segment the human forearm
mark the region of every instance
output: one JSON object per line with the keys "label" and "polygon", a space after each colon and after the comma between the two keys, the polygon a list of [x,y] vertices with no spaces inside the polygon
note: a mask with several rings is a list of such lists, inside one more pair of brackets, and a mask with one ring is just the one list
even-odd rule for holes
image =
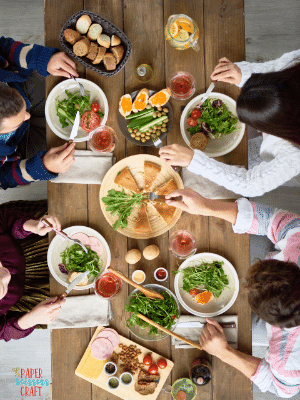
{"label": "human forearm", "polygon": [[219,358],[224,362],[232,366],[241,372],[250,379],[255,373],[261,360],[262,359],[247,354],[239,351],[235,349],[228,345],[226,350]]}
{"label": "human forearm", "polygon": [[209,200],[210,216],[211,216],[223,219],[233,224],[234,225],[236,221],[238,212],[238,207],[236,202],[229,202],[217,200],[212,200],[206,199]]}

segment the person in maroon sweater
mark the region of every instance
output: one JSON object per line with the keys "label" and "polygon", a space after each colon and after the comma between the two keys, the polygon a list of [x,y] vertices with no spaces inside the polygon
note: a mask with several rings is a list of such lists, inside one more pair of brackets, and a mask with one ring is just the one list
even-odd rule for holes
{"label": "person in maroon sweater", "polygon": [[[23,294],[25,283],[25,258],[21,246],[16,239],[22,239],[32,234],[36,234],[42,236],[46,235],[51,229],[46,227],[38,220],[31,219],[19,214],[14,210],[2,205],[0,208],[0,339],[7,341],[11,339],[19,339],[28,336],[34,329],[37,324],[50,324],[60,312],[61,305],[64,301],[55,302],[56,298],[50,298],[40,303],[29,312],[24,313],[8,311],[12,306],[17,303]],[[60,224],[56,217],[47,216],[47,220],[49,220],[56,229],[61,230]]]}

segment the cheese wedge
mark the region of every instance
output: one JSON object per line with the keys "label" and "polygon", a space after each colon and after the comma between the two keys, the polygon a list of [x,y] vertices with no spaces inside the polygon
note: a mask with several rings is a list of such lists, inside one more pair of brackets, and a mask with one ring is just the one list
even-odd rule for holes
{"label": "cheese wedge", "polygon": [[101,373],[107,360],[102,360],[102,361],[95,358],[91,355],[91,347],[89,346],[83,356],[75,372],[76,374],[80,374],[87,378],[97,379]]}
{"label": "cheese wedge", "polygon": [[151,187],[157,176],[160,172],[161,170],[161,166],[157,164],[147,161],[145,161],[144,164],[144,191],[150,191],[150,187]]}
{"label": "cheese wedge", "polygon": [[136,192],[134,193],[139,193],[140,191],[135,180],[130,171],[128,167],[127,167],[120,171],[119,173],[116,177],[114,181],[114,183],[115,183],[120,186],[131,191]]}
{"label": "cheese wedge", "polygon": [[140,209],[137,218],[135,222],[134,231],[140,233],[145,233],[149,234],[152,232],[149,221],[146,209],[148,208],[146,206],[143,202],[140,207]]}
{"label": "cheese wedge", "polygon": [[171,179],[163,185],[158,188],[155,192],[158,195],[166,195],[173,191],[178,189],[177,185],[174,179]]}

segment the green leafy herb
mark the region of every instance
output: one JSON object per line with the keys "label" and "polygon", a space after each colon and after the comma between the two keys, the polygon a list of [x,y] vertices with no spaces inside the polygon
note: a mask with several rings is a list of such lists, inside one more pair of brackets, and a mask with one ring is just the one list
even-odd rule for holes
{"label": "green leafy herb", "polygon": [[115,189],[110,189],[107,194],[107,196],[102,198],[103,203],[106,205],[106,211],[110,212],[112,216],[116,214],[120,217],[113,225],[113,229],[116,230],[120,227],[121,228],[125,228],[128,224],[127,219],[130,215],[132,211],[135,206],[142,203],[145,199],[145,195],[141,193],[135,193],[131,192],[131,194],[126,194],[124,190],[120,191],[116,191]]}
{"label": "green leafy herb", "polygon": [[164,294],[163,292],[164,300],[158,299],[154,299],[146,297],[143,293],[138,292],[129,299],[129,304],[125,304],[125,308],[128,312],[132,312],[133,314],[130,319],[128,319],[126,323],[128,327],[135,325],[139,326],[144,329],[150,326],[149,335],[153,334],[158,335],[158,329],[148,323],[137,317],[138,313],[142,314],[165,328],[170,329],[174,323],[174,319],[179,318],[179,311],[176,302],[173,297],[166,292]]}
{"label": "green leafy herb", "polygon": [[190,132],[191,136],[192,136],[198,132],[203,130],[201,128],[198,124],[194,126],[187,129]]}
{"label": "green leafy herb", "polygon": [[105,117],[104,116],[104,113],[100,110],[98,110],[97,113],[100,117],[101,118]]}
{"label": "green leafy herb", "polygon": [[229,284],[229,280],[222,267],[224,262],[214,261],[210,263],[204,261],[199,265],[188,267],[181,270],[175,271],[174,270],[173,274],[183,273],[183,290],[187,292],[194,288],[203,289],[203,288],[213,293],[215,297],[219,297],[225,287]]}
{"label": "green leafy herb", "polygon": [[78,93],[72,93],[66,89],[65,92],[67,97],[61,101],[59,101],[58,96],[55,101],[57,115],[63,128],[68,126],[69,122],[73,125],[77,111],[79,111],[81,118],[84,111],[91,109],[91,105],[89,93],[84,95],[86,96],[82,96]]}
{"label": "green leafy herb", "polygon": [[82,248],[78,244],[74,244],[74,245],[65,249],[60,255],[62,258],[62,262],[66,267],[69,272],[75,271],[78,272],[84,272],[89,270],[91,275],[95,277],[100,274],[100,270],[104,262],[99,258],[98,254],[87,246],[88,253],[86,254]]}

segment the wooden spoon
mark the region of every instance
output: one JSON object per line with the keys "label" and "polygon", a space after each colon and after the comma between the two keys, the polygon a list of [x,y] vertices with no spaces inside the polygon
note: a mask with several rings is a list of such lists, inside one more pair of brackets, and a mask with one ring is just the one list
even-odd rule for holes
{"label": "wooden spoon", "polygon": [[124,281],[133,286],[144,294],[148,297],[151,298],[155,298],[159,299],[164,300],[164,299],[163,295],[155,291],[138,284],[129,278],[125,276],[120,272],[110,267],[107,270],[111,272],[117,276]]}
{"label": "wooden spoon", "polygon": [[199,350],[203,350],[201,346],[195,342],[192,341],[180,335],[179,335],[168,329],[163,327],[155,322],[151,320],[145,316],[141,314],[137,314],[138,317],[146,322],[147,322],[155,327],[172,336],[198,349]]}

